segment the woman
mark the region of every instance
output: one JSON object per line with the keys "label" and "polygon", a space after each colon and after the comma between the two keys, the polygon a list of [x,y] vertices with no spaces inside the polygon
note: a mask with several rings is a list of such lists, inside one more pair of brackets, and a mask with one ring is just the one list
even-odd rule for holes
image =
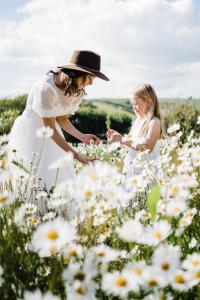
{"label": "woman", "polygon": [[[32,169],[35,169],[35,177],[40,180],[40,185],[46,188],[48,192],[55,183],[55,178],[57,183],[67,179],[74,175],[74,170],[70,165],[57,171],[48,168],[51,164],[67,152],[71,152],[75,159],[86,165],[89,161],[82,155],[76,152],[65,140],[61,128],[81,141],[87,144],[93,141],[98,143],[98,139],[95,135],[82,133],[73,126],[68,117],[77,110],[85,93],[84,90],[85,86],[92,84],[95,77],[105,80],[109,80],[104,74],[100,72],[100,56],[92,51],[80,50],[82,51],[74,51],[70,63],[59,67],[57,71],[49,71],[32,89],[28,97],[26,107],[22,115],[17,118],[11,130],[9,142],[10,154],[9,161],[17,158],[29,170],[32,162]],[[43,126],[53,129],[51,139],[39,139],[36,135],[36,131]],[[19,168],[14,173],[19,175]]]}

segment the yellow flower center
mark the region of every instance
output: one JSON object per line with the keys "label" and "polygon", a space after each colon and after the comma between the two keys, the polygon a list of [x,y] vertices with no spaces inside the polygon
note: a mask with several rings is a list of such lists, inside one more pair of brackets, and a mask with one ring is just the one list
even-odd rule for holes
{"label": "yellow flower center", "polygon": [[117,286],[123,287],[127,285],[127,282],[125,278],[123,277],[118,277],[115,282]]}
{"label": "yellow flower center", "polygon": [[99,253],[98,251],[98,256],[103,257],[105,256],[105,252],[104,251],[100,251]]}
{"label": "yellow flower center", "polygon": [[135,267],[137,268],[133,268],[135,269],[133,270],[136,275],[141,275],[142,272],[140,268],[139,267]]}
{"label": "yellow flower center", "polygon": [[0,203],[2,203],[6,201],[7,199],[7,197],[1,195],[0,198]]}
{"label": "yellow flower center", "polygon": [[36,224],[36,220],[33,216],[31,219],[31,224],[34,225]]}
{"label": "yellow flower center", "polygon": [[51,230],[48,234],[48,238],[52,240],[54,240],[58,238],[58,234],[57,231],[52,230],[52,232]]}
{"label": "yellow flower center", "polygon": [[183,220],[182,223],[184,225],[188,225],[188,221],[187,220]]}
{"label": "yellow flower center", "polygon": [[131,184],[136,184],[137,182],[138,181],[134,178],[133,177],[130,181]]}
{"label": "yellow flower center", "polygon": [[193,266],[196,267],[200,265],[200,261],[198,260],[193,260],[192,263]]}
{"label": "yellow flower center", "polygon": [[167,271],[169,269],[170,265],[169,264],[165,262],[166,263],[161,264],[161,268],[165,271]]}
{"label": "yellow flower center", "polygon": [[77,253],[75,249],[73,249],[69,251],[69,255],[75,257],[77,256]]}
{"label": "yellow flower center", "polygon": [[199,270],[197,273],[196,272],[194,277],[197,279],[200,279],[200,272]]}
{"label": "yellow flower center", "polygon": [[69,263],[70,261],[71,260],[67,257],[64,257],[64,263]]}
{"label": "yellow flower center", "polygon": [[87,291],[86,287],[82,286],[80,286],[80,287],[76,289],[76,292],[81,295],[85,295]]}
{"label": "yellow flower center", "polygon": [[191,216],[189,217],[193,216],[193,212],[192,211],[188,211],[187,214],[187,216]]}
{"label": "yellow flower center", "polygon": [[96,173],[92,173],[90,177],[92,180],[96,181],[97,179],[97,174]]}
{"label": "yellow flower center", "polygon": [[180,284],[184,284],[185,283],[185,279],[183,275],[176,275],[175,278],[175,282]]}
{"label": "yellow flower center", "polygon": [[172,190],[172,194],[176,195],[178,193],[179,189],[177,187],[173,187]]}
{"label": "yellow flower center", "polygon": [[57,252],[57,248],[55,246],[51,246],[53,247],[50,247],[50,250],[49,248],[51,255],[55,255]]}
{"label": "yellow flower center", "polygon": [[84,194],[85,198],[90,198],[92,195],[91,191],[88,190],[87,192],[86,190]]}
{"label": "yellow flower center", "polygon": [[154,278],[152,278],[148,280],[149,287],[150,286],[157,286],[158,284],[157,280]]}
{"label": "yellow flower center", "polygon": [[162,235],[160,231],[155,231],[157,232],[154,232],[153,236],[158,239],[161,239]]}

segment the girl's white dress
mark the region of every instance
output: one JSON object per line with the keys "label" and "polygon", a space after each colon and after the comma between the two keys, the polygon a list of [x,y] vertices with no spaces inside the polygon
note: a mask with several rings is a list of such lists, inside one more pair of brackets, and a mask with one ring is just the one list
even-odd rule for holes
{"label": "girl's white dress", "polygon": [[[125,174],[125,183],[134,175],[140,175],[142,172],[144,170],[140,167],[135,167],[133,163],[132,164],[133,160],[142,152],[137,151],[133,149],[129,149],[129,150],[125,158],[124,165],[123,173]],[[143,125],[146,119],[137,117],[133,124],[130,132],[131,136],[131,140],[136,144],[140,144],[144,143],[146,138],[147,132],[142,135],[139,135],[140,132]],[[151,152],[142,155],[142,159],[143,161],[147,161],[153,163],[159,159],[160,155],[160,151],[159,140],[158,140],[155,145]],[[154,170],[156,171],[155,167],[154,165]]]}
{"label": "girl's white dress", "polygon": [[[15,121],[11,130],[8,144],[10,151],[9,150],[8,161],[10,166],[13,171],[14,176],[20,176],[20,169],[10,162],[13,160],[21,161],[26,168],[30,169],[30,164],[35,155],[34,165],[37,165],[37,171],[36,175],[37,183],[39,178],[40,186],[45,187],[48,191],[55,184],[55,180],[57,176],[57,183],[67,180],[75,175],[74,169],[72,163],[58,170],[58,175],[56,169],[50,170],[48,167],[54,162],[65,155],[67,153],[59,147],[52,139],[44,139],[36,137],[36,130],[43,127],[42,117],[55,117],[74,114],[74,113],[78,108],[81,102],[82,95],[75,97],[67,97],[55,86],[52,73],[41,78],[31,90],[29,94],[24,112]],[[58,123],[56,121],[56,128],[62,137],[64,138],[63,133]],[[16,153],[11,150],[16,150]]]}

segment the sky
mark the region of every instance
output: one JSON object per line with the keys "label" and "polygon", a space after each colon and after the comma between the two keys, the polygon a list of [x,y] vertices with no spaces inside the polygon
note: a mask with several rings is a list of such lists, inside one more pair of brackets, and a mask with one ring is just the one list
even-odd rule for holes
{"label": "sky", "polygon": [[74,50],[85,49],[93,50],[101,55],[101,71],[110,78],[109,83],[100,79],[95,79],[93,85],[86,88],[87,98],[128,98],[132,90],[140,84],[146,82],[151,84],[155,89],[159,97],[188,98],[186,97],[200,98],[200,0],[55,0],[0,0],[0,98],[14,96],[29,92],[32,86],[50,69],[54,69],[59,65],[68,63]]}

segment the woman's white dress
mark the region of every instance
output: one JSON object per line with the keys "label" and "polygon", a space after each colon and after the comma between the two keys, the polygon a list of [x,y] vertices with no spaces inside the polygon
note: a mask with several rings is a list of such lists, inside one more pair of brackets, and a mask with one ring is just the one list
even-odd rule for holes
{"label": "woman's white dress", "polygon": [[[81,102],[82,95],[75,97],[67,97],[55,86],[52,73],[41,78],[31,90],[28,96],[26,107],[21,116],[17,117],[10,132],[9,143],[8,145],[10,150],[8,157],[9,164],[15,177],[20,176],[20,169],[10,162],[13,160],[21,161],[26,168],[30,169],[30,164],[35,155],[34,166],[37,166],[37,173],[36,171],[37,184],[40,183],[40,187],[46,187],[47,191],[55,184],[56,176],[57,178],[57,184],[74,176],[75,174],[72,164],[70,164],[60,169],[59,170],[57,175],[57,170],[53,170],[48,168],[51,164],[66,154],[66,152],[59,147],[52,139],[37,138],[36,133],[37,129],[42,128],[43,125],[42,116],[47,118],[73,114],[78,108]],[[62,137],[64,138],[63,133],[58,123],[56,121],[56,128]],[[16,153],[11,150],[16,150]]]}
{"label": "woman's white dress", "polygon": [[[125,174],[124,179],[124,181],[125,187],[129,187],[128,181],[135,175],[140,175],[142,174],[143,168],[139,166],[134,164],[134,159],[138,157],[138,156],[142,154],[142,158],[142,162],[147,162],[151,163],[152,167],[153,167],[155,172],[157,171],[156,161],[158,161],[160,156],[160,149],[159,140],[158,140],[155,145],[151,152],[144,154],[143,155],[142,152],[137,151],[133,149],[129,149],[129,150],[125,158],[124,165],[123,173]],[[143,133],[145,134],[140,135],[141,129],[143,127],[145,120],[144,118],[137,117],[133,124],[130,132],[131,136],[131,140],[137,145],[138,144],[143,144],[145,141],[147,136],[147,132]],[[130,188],[127,189],[130,191]]]}

